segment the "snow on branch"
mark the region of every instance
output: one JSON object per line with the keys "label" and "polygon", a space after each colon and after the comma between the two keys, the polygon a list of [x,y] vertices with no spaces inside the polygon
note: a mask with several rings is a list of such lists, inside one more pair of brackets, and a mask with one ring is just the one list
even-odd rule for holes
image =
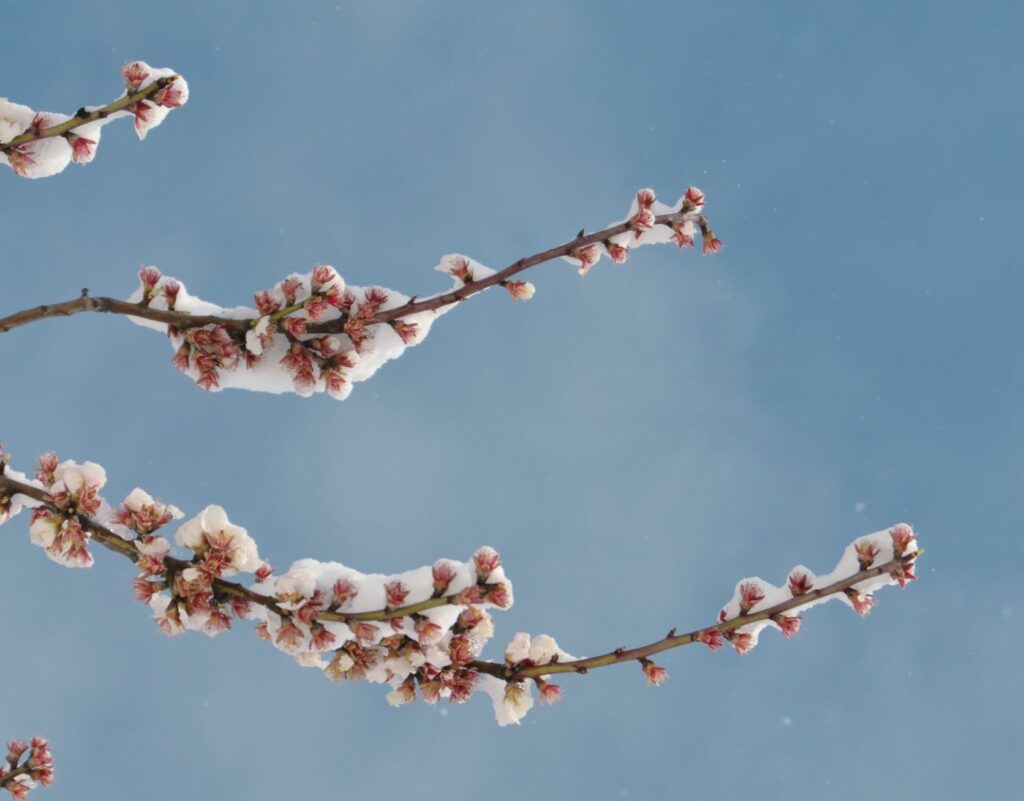
{"label": "snow on branch", "polygon": [[19,176],[30,178],[43,178],[62,172],[69,163],[85,164],[93,161],[100,139],[102,127],[114,119],[132,116],[135,130],[140,140],[144,139],[149,130],[158,126],[172,110],[186,104],[188,97],[188,85],[184,78],[167,68],[153,68],[141,60],[122,65],[121,72],[125,88],[118,100],[104,106],[83,106],[71,116],[58,113],[37,111],[0,97],[0,163],[7,164]]}
{"label": "snow on branch", "polygon": [[[552,636],[518,633],[505,648],[503,661],[486,661],[480,655],[495,631],[489,609],[509,609],[513,592],[496,551],[484,546],[465,562],[444,559],[398,575],[363,574],[339,563],[302,559],[279,577],[259,556],[256,544],[244,528],[230,522],[222,507],[210,506],[178,527],[174,540],[182,556],[174,556],[171,542],[155,532],[184,514],[136,487],[116,508],[99,495],[107,480],[103,468],[93,463],[60,462],[54,454],[41,455],[34,480],[7,467],[8,457],[0,452],[0,524],[31,506],[30,539],[54,561],[70,567],[90,567],[93,541],[131,560],[140,572],[132,584],[137,599],[150,605],[159,628],[169,636],[193,629],[215,637],[232,628],[233,618],[255,621],[257,634],[304,666],[322,670],[331,680],[362,680],[390,685],[387,701],[396,706],[419,700],[432,704],[444,699],[461,704],[477,691],[491,696],[498,724],[518,723],[534,703],[531,685],[535,685],[542,701],[553,704],[563,693],[550,677],[560,673],[587,674],[591,669],[637,661],[648,684],[661,685],[669,674],[650,658],[665,650],[700,642],[713,651],[729,643],[739,655],[751,651],[765,628],[778,629],[787,640],[800,630],[805,610],[836,598],[864,617],[874,607],[874,592],[890,584],[904,587],[915,578],[915,561],[921,554],[912,528],[904,523],[859,538],[847,548],[833,572],[818,577],[802,565],[792,569],[780,587],[755,577],[741,580],[714,623],[681,635],[673,628],[664,638],[639,647],[617,649],[595,657],[577,658],[562,650]],[[248,587],[230,578],[249,573],[254,582]]]}
{"label": "snow on branch", "polygon": [[445,255],[435,269],[452,277],[453,289],[421,299],[383,288],[350,286],[330,265],[316,265],[310,273],[290,275],[270,289],[254,293],[254,307],[225,308],[191,295],[180,281],[163,275],[153,266],[140,270],[140,287],[125,301],[88,295],[86,290],[75,300],[28,309],[0,319],[0,333],[43,319],[86,312],[104,312],[129,316],[133,322],[166,333],[174,348],[173,364],[205,390],[218,390],[231,387],[275,393],[294,392],[305,397],[321,391],[341,400],[348,396],[354,383],[368,379],[387,361],[399,357],[409,347],[423,342],[436,318],[466,299],[492,286],[504,286],[514,302],[533,298],[533,284],[514,277],[529,268],[560,257],[575,265],[583,276],[605,255],[621,265],[634,247],[670,242],[685,248],[693,245],[699,229],[705,253],[717,253],[722,246],[703,214],[704,193],[691,186],[672,207],[659,203],[652,189],[638,191],[626,218],[590,235],[582,231],[571,241],[522,259],[497,272],[461,254]]}
{"label": "snow on branch", "polygon": [[7,753],[5,761],[0,763],[0,789],[7,790],[15,801],[22,801],[27,798],[29,791],[39,785],[47,788],[54,780],[53,760],[48,741],[36,735],[29,743],[22,740],[12,740],[7,743]]}

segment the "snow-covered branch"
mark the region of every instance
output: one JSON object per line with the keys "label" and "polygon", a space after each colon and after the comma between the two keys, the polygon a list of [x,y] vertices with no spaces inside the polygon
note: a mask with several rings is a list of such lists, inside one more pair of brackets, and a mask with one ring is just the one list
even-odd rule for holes
{"label": "snow-covered branch", "polygon": [[149,130],[159,125],[171,110],[183,106],[188,100],[188,82],[169,68],[153,68],[144,62],[137,61],[124,64],[121,71],[125,89],[118,99],[104,106],[83,106],[71,116],[52,112],[43,112],[0,98],[0,163],[7,164],[19,176],[30,178],[48,177],[61,172],[72,162],[80,164],[91,162],[95,156],[103,125],[121,117],[132,117],[138,138],[144,139]]}
{"label": "snow-covered branch", "polygon": [[[668,673],[650,657],[668,649],[699,642],[714,650],[729,642],[740,655],[751,651],[764,628],[776,628],[788,639],[798,632],[805,611],[835,597],[864,617],[872,608],[876,589],[915,580],[914,563],[920,553],[912,529],[904,523],[860,538],[848,547],[834,571],[821,577],[798,565],[779,588],[756,577],[741,580],[714,624],[685,634],[672,632],[651,644],[580,659],[562,650],[551,636],[520,633],[507,645],[501,663],[480,658],[495,629],[488,609],[509,609],[513,591],[494,549],[482,547],[466,562],[442,559],[432,565],[396,575],[364,574],[338,563],[303,559],[279,577],[259,557],[255,541],[218,506],[210,506],[178,528],[174,541],[184,556],[172,556],[172,544],[156,531],[184,514],[136,487],[116,509],[99,495],[107,480],[104,469],[93,463],[60,462],[53,453],[41,456],[34,480],[7,467],[7,457],[0,453],[0,524],[31,506],[30,539],[53,560],[68,567],[88,567],[93,563],[89,547],[93,541],[130,559],[140,571],[133,583],[136,598],[150,606],[161,630],[168,635],[196,629],[214,637],[232,628],[232,618],[254,620],[259,636],[293,657],[302,666],[320,669],[331,679],[364,680],[391,685],[387,700],[395,706],[416,700],[464,702],[476,690],[491,696],[499,724],[517,723],[533,705],[530,680],[538,687],[541,699],[553,704],[562,692],[549,678],[558,673],[577,673],[629,661],[638,661],[649,684],[662,684]],[[229,578],[248,573],[255,581],[247,587]]]}
{"label": "snow-covered branch", "polygon": [[672,207],[658,202],[652,189],[638,191],[626,218],[592,234],[581,231],[573,240],[516,261],[498,272],[458,253],[444,256],[435,269],[452,277],[453,289],[424,298],[409,297],[388,288],[348,286],[332,266],[318,265],[308,274],[294,274],[254,296],[255,307],[224,308],[191,295],[181,281],[165,276],[152,266],[139,271],[140,286],[127,301],[89,296],[87,290],[74,300],[31,308],[0,319],[0,333],[43,319],[94,311],[128,316],[135,322],[167,334],[175,350],[173,364],[206,390],[234,387],[277,393],[294,392],[304,396],[323,391],[339,399],[347,398],[353,383],[369,379],[382,364],[423,341],[435,319],[463,301],[490,287],[503,286],[514,301],[533,298],[534,285],[515,276],[530,268],[560,257],[574,264],[583,276],[605,255],[617,264],[626,261],[633,247],[670,242],[682,247],[692,246],[699,230],[704,254],[718,252],[722,246],[703,213],[704,193],[691,186]]}
{"label": "snow-covered branch", "polygon": [[6,759],[0,763],[0,790],[7,790],[15,801],[23,801],[28,795],[29,791],[39,785],[47,788],[54,780],[53,760],[47,740],[38,736],[32,738],[31,743],[20,740],[12,740],[8,742]]}

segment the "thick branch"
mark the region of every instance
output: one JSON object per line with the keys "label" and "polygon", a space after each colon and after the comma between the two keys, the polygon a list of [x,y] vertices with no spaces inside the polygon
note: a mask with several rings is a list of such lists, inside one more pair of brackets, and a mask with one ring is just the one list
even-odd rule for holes
{"label": "thick branch", "polygon": [[103,119],[119,111],[125,110],[137,102],[148,98],[175,80],[179,76],[169,76],[158,79],[146,87],[102,107],[89,112],[82,108],[71,118],[57,125],[37,130],[31,129],[7,142],[0,144],[0,151],[7,152],[13,150],[22,145],[42,139],[64,135],[83,125]]}
{"label": "thick branch", "polygon": [[[107,297],[90,297],[84,289],[81,297],[69,301],[39,306],[21,311],[0,319],[0,333],[46,318],[72,315],[84,312],[99,312],[133,316],[151,320],[183,329],[215,324],[234,332],[244,332],[256,323],[256,319],[237,319],[214,315],[191,315],[184,312],[154,309],[142,304],[135,304]],[[517,274],[537,265],[569,254],[575,249],[602,242],[631,230],[630,222],[624,222],[591,234],[581,234],[574,239],[555,247],[519,260],[488,277],[472,281],[452,291],[421,300],[414,299],[396,308],[378,312],[367,324],[389,323],[419,312],[436,310],[445,306],[462,301],[490,287],[502,284]],[[337,319],[308,325],[309,334],[340,333],[344,331],[346,316]],[[669,225],[684,221],[684,214],[680,212],[660,215],[655,218],[656,224]],[[707,226],[706,218],[701,217],[696,221],[703,229]]]}

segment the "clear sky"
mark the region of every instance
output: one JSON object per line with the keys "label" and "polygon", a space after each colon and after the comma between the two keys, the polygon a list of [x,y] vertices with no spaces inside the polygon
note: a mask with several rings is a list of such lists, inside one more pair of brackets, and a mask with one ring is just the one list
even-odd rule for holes
{"label": "clear sky", "polygon": [[1019,3],[191,2],[0,3],[0,94],[40,109],[67,112],[116,97],[124,60],[175,67],[190,80],[192,99],[140,144],[124,121],[107,127],[94,164],[32,183],[0,171],[0,313],[92,292],[127,297],[140,264],[155,264],[213,302],[234,306],[293,271],[331,262],[348,280],[424,295],[447,285],[431,268],[441,254],[460,250],[496,268],[622,216],[636,188],[652,186],[666,199],[697,183],[726,250],[717,257],[646,247],[620,268],[603,262],[583,281],[563,262],[532,270],[537,298],[516,306],[492,292],[440,319],[427,341],[356,389],[348,401],[200,391],[172,370],[166,341],[121,319],[95,315],[42,323],[0,336],[0,437],[23,470],[44,450],[105,465],[114,502],[137,485],[191,513],[220,502],[278,567],[307,555],[389,573],[494,545],[516,585],[516,607],[500,616],[491,656],[518,630],[551,633],[573,654],[594,653],[708,623],[744,575],[780,582],[794,563],[826,573],[852,538],[902,520],[915,524],[928,551],[907,591],[885,590],[867,621],[836,603],[812,612],[792,642],[767,632],[750,656],[685,648],[665,656],[671,681],[649,689],[634,665],[563,680],[566,699],[555,709],[535,709],[519,728],[499,729],[484,698],[459,706],[388,708],[380,686],[332,684],[262,644],[243,626],[225,638],[162,638],[130,593],[131,566],[101,551],[93,571],[65,571],[29,544],[24,517],[0,530],[0,738],[43,733],[53,740],[59,783],[40,798],[417,798],[852,798],[862,794],[941,799],[1022,797],[1022,547],[1021,180],[1020,36],[1024,15]]}

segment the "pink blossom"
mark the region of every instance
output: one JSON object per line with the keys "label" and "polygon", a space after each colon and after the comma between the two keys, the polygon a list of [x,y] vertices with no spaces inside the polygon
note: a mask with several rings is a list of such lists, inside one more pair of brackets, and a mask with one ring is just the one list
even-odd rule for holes
{"label": "pink blossom", "polygon": [[636,197],[636,201],[639,209],[650,209],[656,200],[655,192],[649,188],[638,190]]}
{"label": "pink blossom", "polygon": [[705,199],[704,192],[695,186],[689,186],[684,195],[683,204],[682,208],[684,212],[688,212],[697,210],[704,205]]}
{"label": "pink blossom", "polygon": [[456,256],[449,260],[447,267],[447,271],[450,275],[464,283],[469,283],[474,280],[468,260],[462,256]]}
{"label": "pink blossom", "polygon": [[349,601],[355,598],[358,594],[358,588],[350,579],[340,579],[335,582],[332,589],[333,603],[336,607],[341,607]]}
{"label": "pink blossom", "polygon": [[254,573],[257,583],[261,583],[267,580],[273,574],[273,568],[269,563],[264,561],[259,566]]}
{"label": "pink blossom", "polygon": [[398,580],[389,583],[385,587],[386,599],[386,603],[389,608],[401,607],[405,602],[409,594],[409,590]]}
{"label": "pink blossom", "polygon": [[790,639],[798,633],[800,629],[802,620],[801,616],[788,616],[779,614],[772,619],[780,628],[785,639]]}
{"label": "pink blossom", "polygon": [[391,327],[400,338],[405,345],[413,345],[419,334],[419,327],[417,323],[400,320],[391,322]]}
{"label": "pink blossom", "polygon": [[653,686],[660,686],[666,681],[669,675],[666,669],[656,664],[648,659],[644,658],[640,660],[647,684]]}
{"label": "pink blossom", "polygon": [[562,693],[561,689],[558,685],[538,680],[537,683],[539,691],[539,695],[542,702],[547,704],[552,705],[562,699]]}
{"label": "pink blossom", "polygon": [[872,595],[860,593],[856,590],[850,588],[845,590],[845,594],[850,601],[855,612],[862,617],[866,617],[872,609],[875,603]]}
{"label": "pink blossom", "polygon": [[432,572],[434,596],[439,597],[445,594],[451,582],[455,577],[455,572],[450,563],[443,561],[439,561],[433,565]]}
{"label": "pink blossom", "polygon": [[307,319],[303,317],[293,316],[288,316],[279,321],[280,327],[294,337],[300,337],[307,334]]}
{"label": "pink blossom", "polygon": [[703,254],[717,254],[723,248],[723,243],[717,238],[716,238],[709,228],[703,233],[703,246],[702,250]]}
{"label": "pink blossom", "polygon": [[863,540],[855,543],[855,548],[858,560],[861,570],[866,570],[871,566],[880,552],[880,548],[869,540]]}
{"label": "pink blossom", "polygon": [[764,599],[764,593],[759,585],[754,582],[743,582],[740,587],[740,599],[739,604],[741,614],[745,615],[751,611],[751,609]]}
{"label": "pink blossom", "polygon": [[806,572],[795,570],[788,576],[788,584],[790,591],[793,596],[799,596],[811,591],[814,583],[813,578]]}
{"label": "pink blossom", "polygon": [[93,159],[96,141],[80,135],[69,133],[66,137],[72,149],[72,160],[76,163],[88,163]]}
{"label": "pink blossom", "polygon": [[890,575],[895,579],[901,588],[904,588],[909,582],[917,579],[915,572],[915,562],[907,562],[894,569]]}
{"label": "pink blossom", "polygon": [[611,260],[616,264],[621,264],[627,262],[629,255],[629,248],[620,244],[618,244],[607,240],[605,247]]}
{"label": "pink blossom", "polygon": [[634,232],[634,238],[639,239],[643,232],[652,229],[655,223],[655,216],[652,211],[646,208],[640,208],[629,220],[631,226]]}
{"label": "pink blossom", "polygon": [[501,565],[500,555],[492,548],[485,546],[476,551],[472,557],[479,579],[484,581]]}
{"label": "pink blossom", "polygon": [[303,637],[302,631],[288,618],[283,618],[276,634],[275,642],[288,650],[294,650],[298,648]]}
{"label": "pink blossom", "polygon": [[174,77],[164,86],[156,91],[152,97],[155,102],[159,105],[168,108],[178,108],[182,106],[187,99],[187,92],[180,86],[180,79]]}
{"label": "pink blossom", "polygon": [[316,590],[310,599],[301,605],[296,612],[296,617],[302,622],[308,625],[326,608],[325,600],[323,594],[320,590]]}
{"label": "pink blossom", "polygon": [[273,313],[277,311],[281,308],[280,301],[269,291],[264,290],[254,294],[254,302],[261,316],[265,316]]}
{"label": "pink blossom", "polygon": [[504,583],[490,584],[486,594],[486,601],[501,609],[506,609],[511,606],[512,600],[508,585]]}
{"label": "pink blossom", "polygon": [[37,163],[31,154],[31,149],[29,145],[23,145],[8,151],[7,156],[9,165],[16,174],[23,177],[27,177],[31,168]]}
{"label": "pink blossom", "polygon": [[752,650],[756,643],[752,635],[746,632],[732,632],[727,636],[738,654],[743,655],[748,653]]}
{"label": "pink blossom", "polygon": [[681,248],[692,247],[694,244],[696,232],[696,227],[692,221],[686,221],[682,223],[677,223],[673,225],[673,242]]}
{"label": "pink blossom", "polygon": [[140,87],[149,77],[149,73],[143,62],[132,62],[122,65],[121,72],[127,88],[131,93],[137,91]]}
{"label": "pink blossom", "polygon": [[150,113],[154,107],[143,100],[140,100],[131,106],[131,110],[134,116],[134,126],[136,131],[141,137],[147,129],[150,121]]}
{"label": "pink blossom", "polygon": [[432,644],[438,641],[443,635],[441,627],[426,617],[421,617],[415,621],[414,627],[419,642],[424,646]]}
{"label": "pink blossom", "polygon": [[373,624],[361,621],[350,621],[348,625],[356,639],[360,644],[367,645],[372,644],[377,637],[379,629]]}
{"label": "pink blossom", "polygon": [[309,643],[309,648],[314,651],[320,652],[326,650],[334,645],[336,637],[322,625],[318,624],[313,624],[311,628],[311,637]]}
{"label": "pink blossom", "polygon": [[569,254],[572,258],[577,259],[581,264],[576,270],[581,276],[585,276],[589,271],[599,260],[601,255],[601,251],[598,245],[594,244],[579,248],[572,249]]}
{"label": "pink blossom", "polygon": [[713,651],[719,648],[723,647],[724,643],[721,631],[716,628],[702,630],[697,637],[698,641],[705,644]]}
{"label": "pink blossom", "polygon": [[914,533],[909,525],[901,523],[891,528],[889,532],[893,545],[894,554],[898,557],[903,556],[910,548],[914,541],[915,537]]}
{"label": "pink blossom", "polygon": [[526,301],[531,299],[535,293],[535,287],[531,282],[523,280],[512,280],[503,282],[503,285],[509,293],[513,301]]}
{"label": "pink blossom", "polygon": [[466,635],[457,635],[451,639],[448,648],[448,653],[453,665],[458,666],[466,665],[473,661],[476,657],[473,638]]}

